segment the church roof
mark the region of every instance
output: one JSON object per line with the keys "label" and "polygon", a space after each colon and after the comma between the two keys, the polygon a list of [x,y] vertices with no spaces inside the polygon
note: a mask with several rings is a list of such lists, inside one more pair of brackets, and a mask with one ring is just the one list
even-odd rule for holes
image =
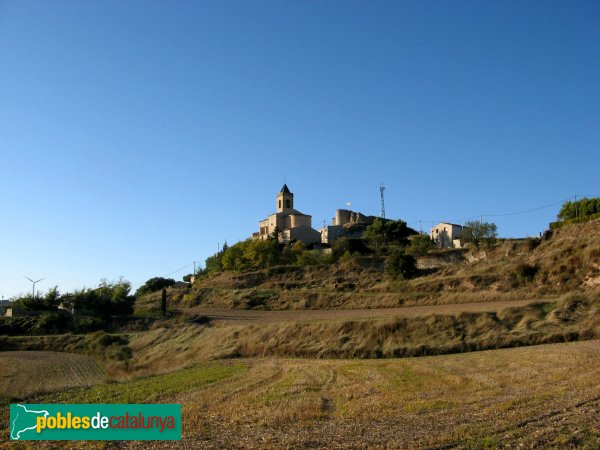
{"label": "church roof", "polygon": [[288,187],[287,184],[284,184],[280,191],[280,193],[286,193],[291,194],[291,192]]}
{"label": "church roof", "polygon": [[305,214],[295,209],[291,208],[289,208],[282,212],[278,212],[274,214],[278,216],[279,217],[284,217],[296,215],[297,216],[309,216],[310,218],[310,215]]}

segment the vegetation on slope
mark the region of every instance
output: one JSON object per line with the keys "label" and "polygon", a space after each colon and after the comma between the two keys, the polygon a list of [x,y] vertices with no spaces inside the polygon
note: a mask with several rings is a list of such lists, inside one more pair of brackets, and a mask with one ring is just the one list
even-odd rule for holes
{"label": "vegetation on slope", "polygon": [[216,272],[198,280],[189,292],[179,292],[170,303],[183,307],[198,305],[248,309],[363,308],[395,307],[413,305],[553,298],[575,291],[594,291],[600,287],[600,219],[586,223],[573,225],[556,230],[552,239],[544,241],[532,238],[521,240],[500,240],[492,246],[479,249],[431,250],[424,256],[417,256],[417,266],[421,268],[410,279],[395,279],[385,272],[390,262],[390,255],[362,255],[357,253],[340,259],[334,264],[301,267],[297,265],[277,266],[261,270]]}

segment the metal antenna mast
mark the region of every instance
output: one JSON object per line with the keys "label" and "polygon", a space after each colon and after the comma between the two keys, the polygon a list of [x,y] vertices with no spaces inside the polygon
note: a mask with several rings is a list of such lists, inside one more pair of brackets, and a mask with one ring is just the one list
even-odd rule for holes
{"label": "metal antenna mast", "polygon": [[385,212],[384,197],[384,193],[385,187],[383,183],[381,183],[380,187],[381,205],[381,218],[384,219],[385,219]]}
{"label": "metal antenna mast", "polygon": [[37,283],[45,279],[45,278],[40,279],[35,281],[28,277],[24,275],[24,277],[30,281],[33,285],[32,292],[32,296],[35,297],[35,287],[36,283]]}

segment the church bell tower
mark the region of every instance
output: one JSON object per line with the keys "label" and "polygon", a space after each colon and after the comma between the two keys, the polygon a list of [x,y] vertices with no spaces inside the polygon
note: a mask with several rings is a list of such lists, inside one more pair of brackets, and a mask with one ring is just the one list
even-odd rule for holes
{"label": "church bell tower", "polygon": [[287,184],[284,184],[277,196],[277,212],[283,212],[289,209],[293,209],[293,199],[294,195],[288,188]]}

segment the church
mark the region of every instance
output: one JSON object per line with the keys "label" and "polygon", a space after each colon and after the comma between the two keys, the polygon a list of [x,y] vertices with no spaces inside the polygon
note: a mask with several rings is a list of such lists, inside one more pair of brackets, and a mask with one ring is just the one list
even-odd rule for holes
{"label": "church", "polygon": [[285,183],[276,197],[276,212],[270,215],[265,219],[259,222],[259,232],[253,234],[253,238],[264,240],[268,238],[277,229],[280,233],[280,240],[284,242],[300,241],[306,244],[321,243],[321,233],[312,228],[312,217],[299,211],[294,208],[294,195]]}

